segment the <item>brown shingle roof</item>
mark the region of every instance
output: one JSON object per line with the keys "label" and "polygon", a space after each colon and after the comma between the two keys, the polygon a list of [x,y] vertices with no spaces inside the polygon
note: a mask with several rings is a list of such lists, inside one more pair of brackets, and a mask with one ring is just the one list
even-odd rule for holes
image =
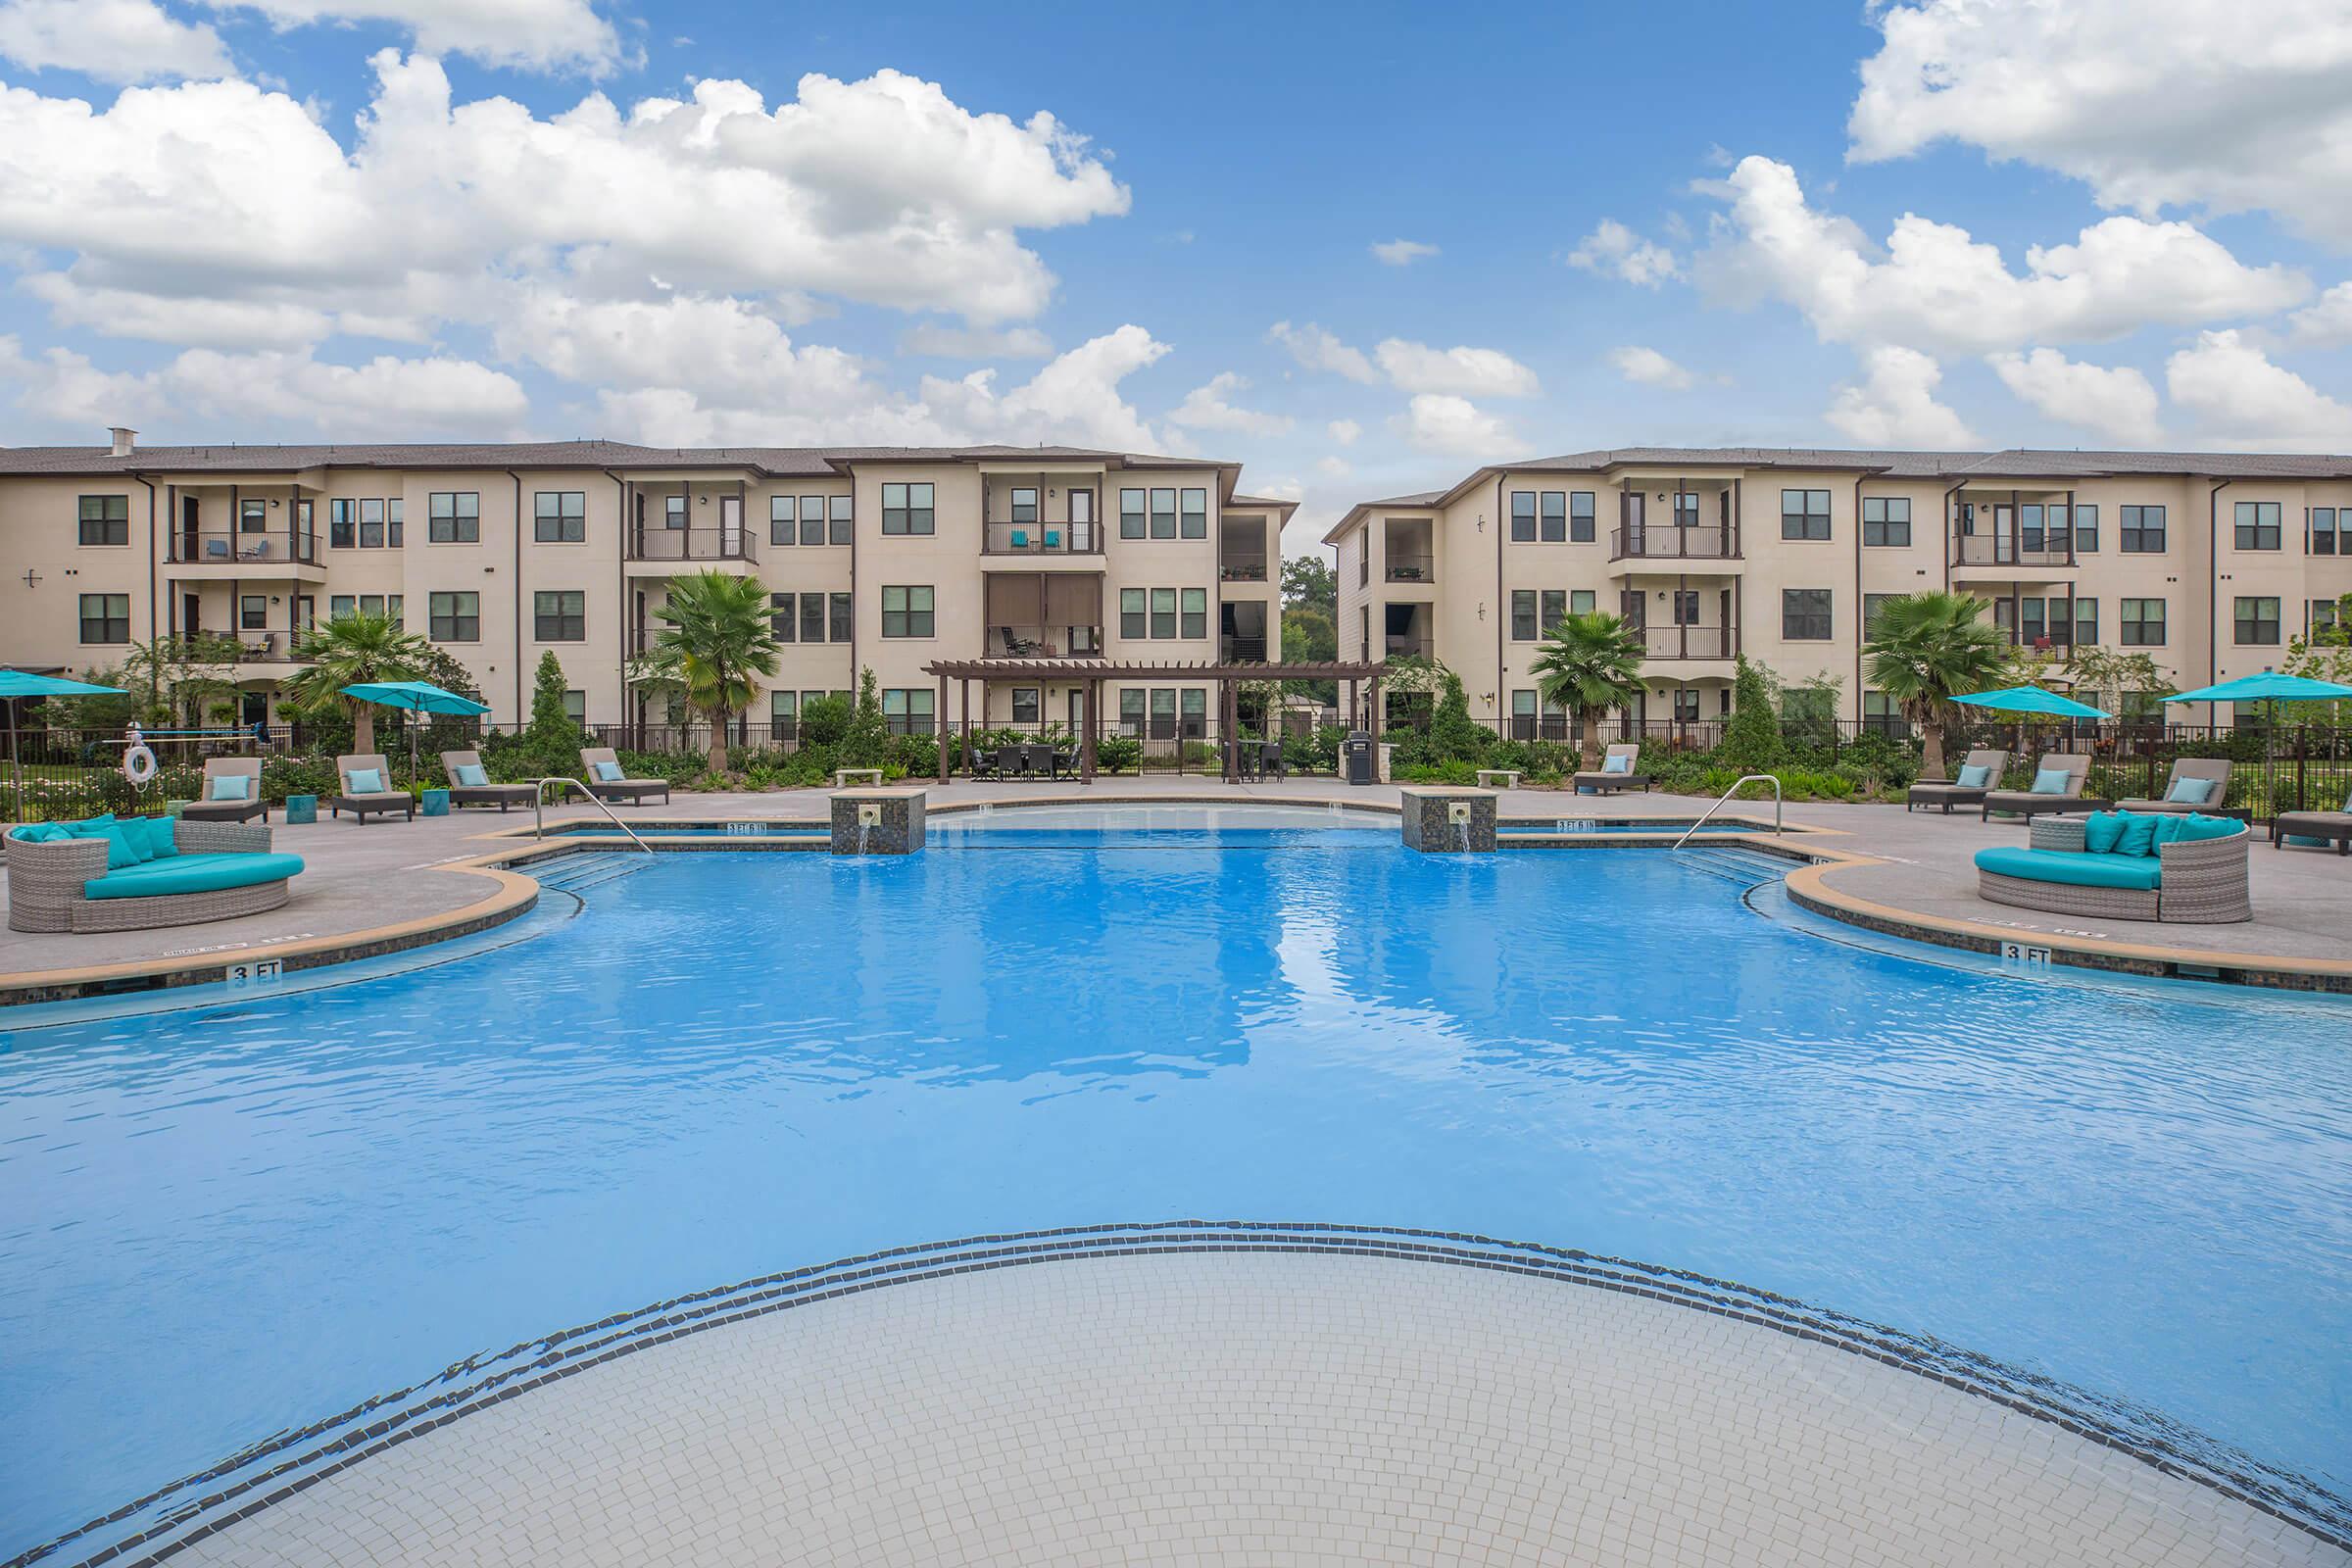
{"label": "brown shingle roof", "polygon": [[1236,466],[1215,461],[1052,446],[767,448],[763,447],[664,448],[599,439],[562,442],[441,444],[391,443],[142,446],[126,458],[115,458],[108,447],[0,447],[0,475],[91,474],[144,472],[291,472],[325,466],[379,468],[618,467],[633,468],[741,466],[777,476],[823,475],[857,463],[1009,461],[1023,459],[1101,461],[1116,466],[1216,468]]}

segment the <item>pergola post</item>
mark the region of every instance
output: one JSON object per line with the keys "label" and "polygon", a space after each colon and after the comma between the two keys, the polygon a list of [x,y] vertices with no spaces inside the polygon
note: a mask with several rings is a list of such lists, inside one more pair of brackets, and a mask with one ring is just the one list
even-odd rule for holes
{"label": "pergola post", "polygon": [[1081,746],[1081,783],[1090,786],[1095,780],[1097,761],[1097,738],[1101,719],[1100,712],[1101,682],[1089,680],[1083,689],[1086,695]]}
{"label": "pergola post", "polygon": [[1351,677],[1348,682],[1348,710],[1347,716],[1349,728],[1355,728],[1360,710],[1358,704],[1358,688],[1356,680]]}
{"label": "pergola post", "polygon": [[1229,676],[1220,679],[1220,725],[1224,747],[1224,782],[1236,783],[1240,781],[1240,743],[1238,735],[1238,690],[1234,680]]}
{"label": "pergola post", "polygon": [[968,777],[973,767],[971,708],[970,697],[970,679],[966,677],[960,681],[959,703],[962,736],[962,762]]}
{"label": "pergola post", "polygon": [[1368,683],[1368,714],[1366,730],[1377,742],[1383,732],[1382,717],[1380,707],[1380,675],[1376,672],[1370,676]]}
{"label": "pergola post", "polygon": [[944,786],[950,781],[949,729],[948,701],[949,677],[943,671],[938,678],[937,710],[935,719],[935,737],[938,766],[937,781]]}

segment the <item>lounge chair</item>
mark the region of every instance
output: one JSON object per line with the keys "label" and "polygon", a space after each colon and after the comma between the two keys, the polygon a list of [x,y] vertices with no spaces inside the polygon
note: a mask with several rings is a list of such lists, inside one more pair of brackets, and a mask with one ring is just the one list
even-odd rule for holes
{"label": "lounge chair", "polygon": [[658,795],[662,803],[667,803],[670,791],[667,779],[634,779],[623,776],[615,752],[611,748],[585,748],[581,753],[586,786],[597,799],[608,803],[642,804],[650,797]]}
{"label": "lounge chair", "polygon": [[2338,856],[2352,854],[2352,795],[2348,795],[2340,810],[2298,810],[2278,813],[2272,820],[2271,837],[2274,848],[2283,848],[2285,839],[2291,837],[2333,841]]}
{"label": "lounge chair", "polygon": [[183,820],[242,822],[258,816],[267,823],[268,806],[262,795],[262,762],[259,758],[209,758],[204,764],[203,784],[199,798],[182,806],[178,813]]}
{"label": "lounge chair", "polygon": [[452,807],[496,805],[503,813],[509,807],[531,805],[538,797],[538,786],[533,783],[492,783],[477,751],[445,751],[439,755],[450,785]]}
{"label": "lounge chair", "polygon": [[2179,758],[2175,761],[2161,799],[2128,799],[2117,802],[2120,809],[2145,814],[2164,813],[2217,812],[2227,798],[2232,766],[2227,759]]}
{"label": "lounge chair", "polygon": [[1632,771],[1638,762],[1640,748],[1638,743],[1614,743],[1607,746],[1602,767],[1597,771],[1580,771],[1573,775],[1572,788],[1580,792],[1589,788],[1600,793],[1614,793],[1637,784],[1646,792],[1652,785],[1649,777]]}
{"label": "lounge chair", "polygon": [[[1918,806],[1940,807],[1944,814],[1949,814],[1954,806],[1981,805],[1986,795],[1997,787],[2007,763],[2008,753],[2001,749],[1977,749],[1969,752],[1953,780],[1946,782],[1929,781],[1912,784],[1906,796],[1906,811]],[[1968,783],[1961,780],[1982,780],[1976,783]]]}
{"label": "lounge chair", "polygon": [[2030,818],[2040,814],[2112,808],[2112,801],[2083,796],[2091,758],[2085,754],[2044,754],[2036,763],[2036,782],[2051,773],[2062,775],[2055,790],[1990,790],[1982,801],[1981,821],[1997,809]]}
{"label": "lounge chair", "polygon": [[[408,791],[389,788],[391,773],[386,758],[380,754],[354,754],[336,758],[337,776],[343,793],[329,798],[330,815],[337,816],[348,808],[363,824],[369,813],[384,814],[403,811],[412,822],[416,814],[416,798]],[[373,782],[373,789],[364,787]]]}

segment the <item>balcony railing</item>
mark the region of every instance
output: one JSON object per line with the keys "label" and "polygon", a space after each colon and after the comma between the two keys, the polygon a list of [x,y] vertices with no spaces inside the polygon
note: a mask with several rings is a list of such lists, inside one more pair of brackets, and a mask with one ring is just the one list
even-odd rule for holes
{"label": "balcony railing", "polygon": [[1431,658],[1435,656],[1434,639],[1418,636],[1396,634],[1387,634],[1383,642],[1383,654],[1385,658]]}
{"label": "balcony railing", "polygon": [[296,663],[292,650],[295,639],[295,633],[283,629],[270,631],[245,631],[234,635],[240,648],[237,663]]}
{"label": "balcony railing", "polygon": [[1219,658],[1222,662],[1262,662],[1266,660],[1267,644],[1264,634],[1239,634],[1227,633],[1220,636]]}
{"label": "balcony railing", "polygon": [[1610,538],[1610,560],[1739,560],[1740,552],[1738,530],[1721,524],[1700,524],[1685,526],[1645,524],[1613,528]]}
{"label": "balcony railing", "polygon": [[758,561],[755,536],[747,529],[736,527],[701,527],[675,528],[653,524],[627,530],[628,560],[645,562]]}
{"label": "balcony railing", "polygon": [[1729,660],[1737,651],[1737,635],[1734,629],[1716,625],[1669,625],[1642,627],[1646,656],[1649,660]]}
{"label": "balcony railing", "polygon": [[985,526],[983,552],[991,556],[1093,555],[1102,553],[1102,539],[1101,527],[1094,522],[990,522]]}
{"label": "balcony railing", "polygon": [[194,564],[250,565],[293,564],[317,564],[320,557],[317,531],[304,532],[275,528],[265,531],[181,529],[168,533],[168,560],[173,564]]}
{"label": "balcony railing", "polygon": [[2027,548],[2027,541],[2009,534],[1962,534],[1955,537],[1951,564],[1965,566],[2010,566],[2066,567],[2076,564],[2071,542],[2054,546],[2045,541],[2035,548]]}
{"label": "balcony railing", "polygon": [[1252,557],[1227,556],[1220,561],[1220,577],[1224,581],[1260,582],[1267,580],[1268,561],[1264,556]]}
{"label": "balcony railing", "polygon": [[1391,555],[1386,560],[1384,573],[1387,582],[1425,583],[1434,580],[1434,557],[1426,555]]}
{"label": "balcony railing", "polygon": [[1103,640],[1102,627],[1096,626],[991,625],[987,630],[983,659],[1102,658]]}

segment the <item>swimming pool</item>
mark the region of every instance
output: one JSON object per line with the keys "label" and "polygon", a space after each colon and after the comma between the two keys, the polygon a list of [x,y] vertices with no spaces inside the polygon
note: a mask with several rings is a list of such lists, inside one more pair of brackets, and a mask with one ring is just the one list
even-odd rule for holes
{"label": "swimming pool", "polygon": [[2148,982],[2073,983],[2007,975],[1820,938],[1755,912],[1738,885],[1657,850],[1417,857],[1384,834],[1317,824],[945,835],[908,859],[714,854],[646,858],[540,936],[441,964],[298,996],[193,997],[186,1010],[10,1031],[0,1066],[0,1556],[34,1545],[264,1439],[555,1329],[781,1269],[951,1237],[1194,1216],[1417,1227],[1582,1249],[1706,1275],[1893,1327],[2067,1386],[2105,1419],[2259,1478],[2286,1505],[2345,1529],[2352,1322],[2352,1011],[2333,1002]]}

